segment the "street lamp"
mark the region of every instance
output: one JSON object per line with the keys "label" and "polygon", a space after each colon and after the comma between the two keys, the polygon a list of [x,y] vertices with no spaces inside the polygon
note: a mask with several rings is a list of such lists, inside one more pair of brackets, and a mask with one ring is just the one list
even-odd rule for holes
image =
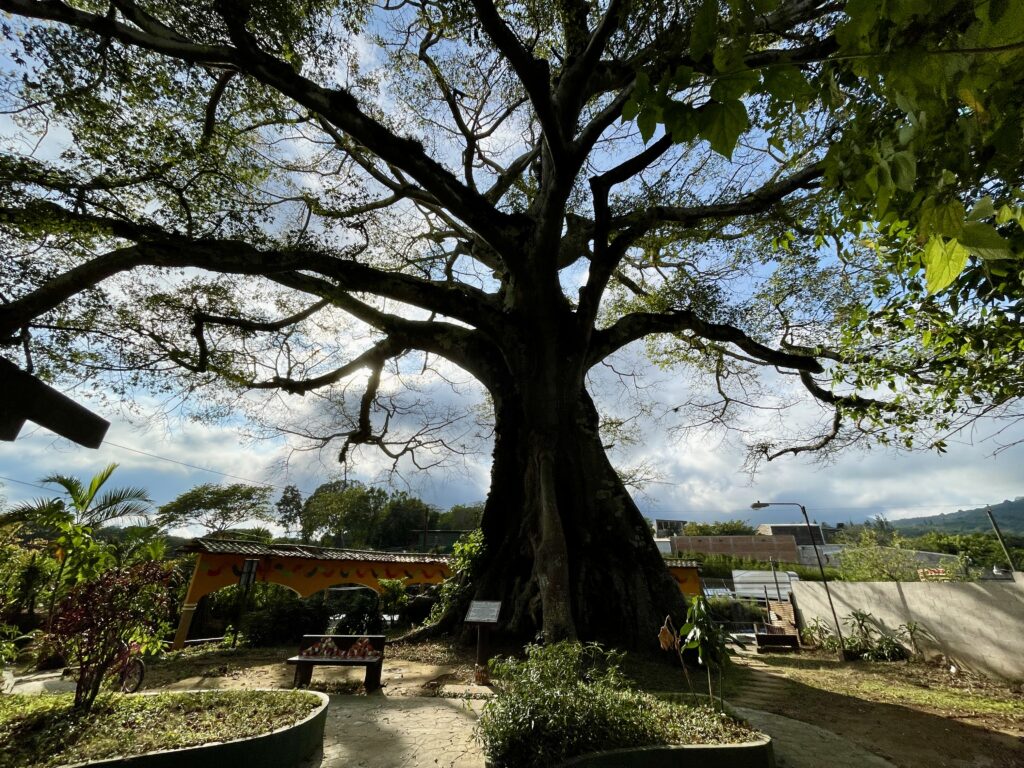
{"label": "street lamp", "polygon": [[803,515],[812,546],[814,550],[834,622],[839,643],[839,656],[841,660],[845,659],[845,646],[838,617],[832,599],[827,579],[806,509],[802,504],[791,502],[765,502],[757,501],[751,505],[751,509],[758,510],[773,506],[793,506],[798,507]]}

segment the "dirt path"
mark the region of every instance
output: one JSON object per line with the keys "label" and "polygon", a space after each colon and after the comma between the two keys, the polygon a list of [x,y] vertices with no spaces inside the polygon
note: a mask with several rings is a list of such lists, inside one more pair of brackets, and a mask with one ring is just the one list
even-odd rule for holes
{"label": "dirt path", "polygon": [[[283,661],[295,652],[293,648],[266,648],[217,651],[191,657],[186,656],[153,664],[148,669],[144,688],[170,690],[215,689],[289,688],[292,684],[295,669]],[[382,686],[388,697],[432,696],[444,685],[472,683],[473,665],[460,654],[426,648],[415,654],[417,658],[403,658],[402,652],[389,654],[383,667]],[[324,667],[315,667],[311,688],[333,694],[352,694],[361,690],[365,670],[359,667]]]}

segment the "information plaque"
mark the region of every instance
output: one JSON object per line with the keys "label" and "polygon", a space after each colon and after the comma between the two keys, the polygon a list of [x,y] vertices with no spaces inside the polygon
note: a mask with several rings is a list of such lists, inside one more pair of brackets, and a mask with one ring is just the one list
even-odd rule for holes
{"label": "information plaque", "polygon": [[470,606],[465,618],[465,623],[488,624],[497,624],[501,606],[501,601],[479,601],[475,600],[470,602]]}

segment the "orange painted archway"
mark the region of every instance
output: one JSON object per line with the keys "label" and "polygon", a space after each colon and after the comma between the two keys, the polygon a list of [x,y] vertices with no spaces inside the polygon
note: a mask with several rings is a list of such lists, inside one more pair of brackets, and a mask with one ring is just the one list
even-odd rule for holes
{"label": "orange painted archway", "polygon": [[[301,597],[307,597],[329,587],[342,584],[360,584],[380,592],[379,579],[404,579],[406,584],[439,584],[451,575],[448,556],[440,555],[353,550],[290,544],[268,544],[222,539],[195,539],[184,550],[197,553],[198,557],[182,608],[179,624],[172,647],[178,649],[184,645],[199,599],[219,589],[238,584],[246,560],[256,560],[256,582],[280,584],[293,590]],[[692,596],[701,593],[698,564],[690,562],[669,565],[668,569],[683,594]]]}
{"label": "orange painted archway", "polygon": [[255,581],[262,583],[274,583],[290,588],[301,597],[307,597],[329,587],[342,584],[360,584],[380,592],[379,579],[404,579],[406,584],[439,584],[451,575],[448,556],[440,555],[351,550],[290,544],[270,544],[218,539],[195,539],[185,547],[185,551],[196,552],[198,557],[184,602],[178,627],[172,647],[176,649],[183,647],[197,604],[201,598],[219,589],[238,584],[246,560],[256,560]]}

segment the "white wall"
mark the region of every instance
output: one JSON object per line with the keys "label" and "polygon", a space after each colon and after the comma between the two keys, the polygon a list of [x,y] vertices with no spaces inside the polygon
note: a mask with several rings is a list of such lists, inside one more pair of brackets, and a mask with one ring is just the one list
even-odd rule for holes
{"label": "white wall", "polygon": [[[854,610],[868,611],[883,626],[891,629],[914,620],[924,629],[918,643],[926,653],[941,653],[970,668],[1014,680],[1024,680],[1024,580],[1019,572],[1016,581],[964,583],[944,582],[830,582],[829,586],[840,621]],[[823,584],[799,580],[791,585],[800,627],[817,617],[831,626],[833,622]]]}

